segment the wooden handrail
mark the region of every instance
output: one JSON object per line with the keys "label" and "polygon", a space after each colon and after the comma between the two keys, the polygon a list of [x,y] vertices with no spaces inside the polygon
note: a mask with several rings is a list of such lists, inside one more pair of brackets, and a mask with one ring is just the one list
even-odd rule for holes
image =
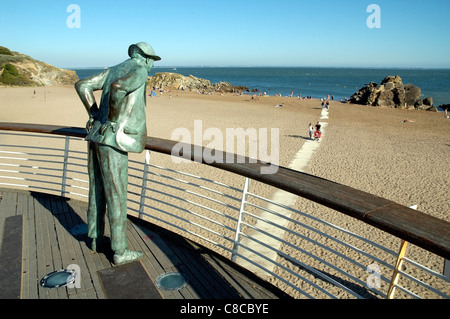
{"label": "wooden handrail", "polygon": [[[241,157],[239,162],[235,154],[230,154],[236,159],[230,163],[225,160],[229,154],[223,153],[223,161],[208,162],[201,156],[203,164],[211,166],[253,179],[308,199],[355,218],[393,235],[445,258],[450,260],[450,223],[422,212],[407,207],[386,199],[340,184],[315,176],[283,167],[277,167],[275,174],[261,174],[261,169],[272,165],[260,161],[254,163],[245,157]],[[20,123],[0,123],[0,130],[8,130],[73,136],[82,138],[86,136],[86,130],[82,128]],[[199,148],[195,149],[193,145],[187,144],[176,148],[182,150],[177,154],[171,154],[176,145],[181,146],[178,142],[152,137],[147,137],[146,149],[164,154],[179,156],[192,161],[198,160],[195,151],[199,152]],[[205,149],[201,147],[201,155]]]}

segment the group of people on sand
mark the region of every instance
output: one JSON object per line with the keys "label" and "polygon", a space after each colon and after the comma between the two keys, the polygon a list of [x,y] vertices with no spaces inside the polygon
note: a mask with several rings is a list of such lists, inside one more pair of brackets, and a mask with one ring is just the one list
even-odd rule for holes
{"label": "group of people on sand", "polygon": [[309,123],[309,129],[308,127],[309,136],[311,140],[313,139],[317,139],[317,140],[321,138],[322,134],[321,129],[321,125],[318,121],[314,127],[313,127],[312,123]]}

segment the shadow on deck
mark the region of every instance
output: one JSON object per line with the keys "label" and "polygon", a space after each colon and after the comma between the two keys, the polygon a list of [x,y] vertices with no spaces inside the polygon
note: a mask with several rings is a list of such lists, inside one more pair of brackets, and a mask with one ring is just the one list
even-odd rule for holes
{"label": "shadow on deck", "polygon": [[[128,234],[129,248],[143,252],[144,256],[139,262],[115,267],[112,262],[112,253],[110,249],[96,254],[90,250],[90,241],[86,234],[86,219],[87,203],[71,199],[40,193],[6,189],[0,189],[0,221],[1,259],[15,253],[22,262],[21,268],[16,266],[21,275],[10,278],[0,270],[0,280],[8,282],[9,291],[4,291],[6,298],[36,299],[111,299],[119,298],[159,299],[291,299],[285,293],[223,257],[172,232],[133,217],[128,218]],[[40,280],[49,273],[76,264],[80,270],[80,279],[79,288],[62,287],[58,288],[49,288],[41,287]],[[177,290],[160,289],[156,283],[157,277],[170,272],[181,273],[187,281],[187,285]],[[12,216],[17,216],[22,221],[22,231],[11,234],[3,227]],[[22,235],[22,252],[16,253],[19,249],[12,244],[19,245]],[[17,236],[16,240],[2,240],[8,236]],[[107,226],[106,237],[110,233]]]}

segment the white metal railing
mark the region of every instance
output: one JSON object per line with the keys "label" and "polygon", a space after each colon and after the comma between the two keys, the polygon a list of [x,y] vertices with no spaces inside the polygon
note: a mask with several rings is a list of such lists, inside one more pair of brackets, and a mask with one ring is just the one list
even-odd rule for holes
{"label": "white metal railing", "polygon": [[[380,298],[393,297],[388,293],[394,280],[398,298],[450,298],[450,280],[439,271],[422,265],[405,256],[399,264],[398,252],[364,236],[319,217],[279,203],[269,198],[267,190],[261,191],[261,184],[254,185],[249,178],[232,173],[231,185],[217,179],[217,167],[207,171],[198,163],[190,166],[195,172],[180,171],[166,155],[146,152],[129,160],[129,182],[128,199],[129,213],[183,235],[213,250],[251,270],[296,298]],[[11,188],[25,188],[68,197],[86,200],[88,191],[86,142],[81,138],[37,134],[4,132],[0,131],[0,186]],[[430,257],[441,262],[442,258],[430,253]],[[394,240],[401,242],[396,237],[389,235]]]}

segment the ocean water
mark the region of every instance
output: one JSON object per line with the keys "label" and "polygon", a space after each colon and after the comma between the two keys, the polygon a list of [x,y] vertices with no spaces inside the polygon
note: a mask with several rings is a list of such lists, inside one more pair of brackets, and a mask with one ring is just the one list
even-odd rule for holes
{"label": "ocean water", "polygon": [[[247,86],[250,90],[256,89],[269,95],[281,94],[286,97],[292,92],[294,96],[310,96],[314,98],[321,98],[330,95],[336,100],[348,98],[371,81],[379,84],[387,75],[399,75],[405,84],[409,83],[420,87],[422,91],[422,99],[426,97],[432,97],[435,105],[450,104],[450,69],[385,69],[375,68],[371,69],[355,68],[331,68],[309,67],[175,67],[156,67],[151,71],[150,75],[160,72],[175,72],[187,76],[191,75],[209,80],[213,84],[221,81],[228,82],[236,86]],[[90,68],[88,69],[75,69],[80,79],[104,70],[99,68]]]}

